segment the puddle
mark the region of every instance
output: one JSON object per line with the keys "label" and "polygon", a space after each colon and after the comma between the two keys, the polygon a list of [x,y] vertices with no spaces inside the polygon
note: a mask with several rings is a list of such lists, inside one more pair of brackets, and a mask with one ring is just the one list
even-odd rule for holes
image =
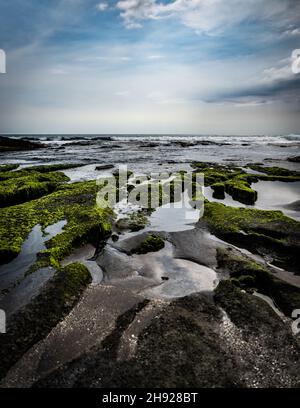
{"label": "puddle", "polygon": [[82,264],[86,266],[90,273],[92,278],[92,284],[94,285],[99,284],[102,282],[103,278],[103,272],[101,268],[99,266],[96,261],[93,261],[86,260],[82,261]]}
{"label": "puddle", "polygon": [[264,175],[265,177],[266,173],[259,171],[254,170],[248,167],[242,167],[240,168],[246,172],[246,173],[256,175],[256,174],[259,175]]}
{"label": "puddle", "polygon": [[229,194],[225,193],[225,199],[218,199],[214,197],[213,196],[213,189],[212,191],[211,187],[204,187],[203,191],[205,198],[212,202],[217,202],[222,203],[229,206],[234,207],[247,207],[247,206],[237,201],[233,200],[233,199]]}
{"label": "puddle", "polygon": [[173,232],[189,230],[194,228],[194,224],[199,220],[200,210],[196,209],[191,206],[187,191],[185,191],[182,196],[182,200],[178,202],[165,205],[157,208],[152,214],[149,219],[149,225],[146,229],[153,231],[158,231]]}
{"label": "puddle", "polygon": [[26,276],[19,285],[10,292],[0,303],[0,308],[5,310],[7,317],[8,317],[27,304],[35,297],[38,295],[41,289],[48,280],[54,276],[55,269],[50,267],[48,268],[42,268],[38,270],[33,274]]}
{"label": "puddle", "polygon": [[105,248],[104,253],[96,260],[104,272],[104,282],[108,284],[113,284],[134,290],[148,298],[160,299],[181,297],[195,292],[204,291],[210,291],[214,289],[218,282],[218,278],[216,273],[213,269],[198,264],[189,260],[174,258],[174,247],[170,242],[166,241],[163,249],[159,251],[142,255],[128,255],[109,245]]}
{"label": "puddle", "polygon": [[300,182],[265,181],[259,181],[256,183],[252,183],[252,188],[257,191],[258,197],[254,206],[246,205],[232,199],[232,197],[225,193],[225,199],[217,199],[213,197],[213,190],[209,187],[204,187],[204,196],[210,201],[219,202],[232,207],[242,207],[255,208],[265,210],[280,210],[286,215],[297,220],[300,220],[300,211],[293,209],[293,203],[295,206],[300,199]]}
{"label": "puddle", "polygon": [[285,315],[277,308],[273,300],[268,296],[255,291],[254,291],[253,295],[257,297],[262,299],[263,300],[274,310],[277,315],[283,319],[286,319]]}
{"label": "puddle", "polygon": [[168,279],[158,286],[142,291],[142,294],[148,298],[163,299],[182,297],[196,292],[211,291],[217,286],[218,280],[216,272],[212,269],[202,265],[197,264],[189,260],[177,259],[166,257],[165,258],[157,257],[153,259],[153,257],[149,257],[148,261],[151,265],[151,268],[155,270],[155,272]]}
{"label": "puddle", "polygon": [[[93,180],[98,179],[96,178],[100,176],[103,177],[107,177],[111,176],[114,169],[110,170],[105,169],[101,170],[96,170],[97,165],[93,164],[90,164],[76,168],[69,169],[63,170],[63,172],[66,176],[70,178],[70,179],[69,183]],[[100,163],[99,165],[103,164],[104,165],[106,163]]]}
{"label": "puddle", "polygon": [[260,181],[257,183],[252,184],[252,186],[258,193],[258,198],[255,204],[255,208],[271,210],[280,210],[286,215],[296,219],[300,220],[300,212],[289,209],[285,207],[299,200],[300,198],[300,182],[288,182],[274,181],[270,182],[266,181]]}
{"label": "puddle", "polygon": [[46,249],[45,243],[61,232],[68,221],[64,220],[47,227],[43,233],[41,225],[36,225],[29,234],[22,246],[21,252],[19,254],[13,261],[0,267],[0,291],[7,290],[13,286],[17,281],[22,279],[29,268],[31,266],[35,263],[37,255],[39,252]]}
{"label": "puddle", "polygon": [[103,271],[95,261],[90,259],[95,255],[95,248],[92,244],[88,244],[84,246],[76,249],[67,257],[61,262],[62,267],[72,263],[77,262],[81,263],[86,266],[90,273],[92,278],[92,283],[93,285],[101,283],[103,279]]}

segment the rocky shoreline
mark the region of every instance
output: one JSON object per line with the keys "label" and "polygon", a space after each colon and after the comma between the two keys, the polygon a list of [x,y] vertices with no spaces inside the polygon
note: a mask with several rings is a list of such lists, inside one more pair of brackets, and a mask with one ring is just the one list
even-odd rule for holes
{"label": "rocky shoreline", "polygon": [[[250,173],[237,166],[198,162],[192,165],[190,174],[204,173],[206,186],[212,189],[214,198],[221,200],[226,195],[248,207],[233,207],[205,199],[203,216],[191,229],[171,232],[151,230],[151,211],[134,211],[129,215],[117,218],[112,209],[97,207],[96,200],[99,183],[92,181],[72,183],[64,173],[65,165],[35,167],[18,170],[18,166],[0,167],[0,193],[3,198],[0,213],[0,274],[5,273],[5,265],[20,256],[26,238],[37,224],[44,230],[59,221],[67,221],[62,231],[47,241],[24,276],[18,276],[13,287],[1,287],[0,306],[29,275],[33,280],[46,268],[52,268],[53,272],[34,296],[28,298],[28,302],[9,317],[7,334],[0,335],[1,387],[191,387],[298,387],[300,383],[300,339],[291,332],[292,311],[300,308],[300,284],[299,269],[300,223],[278,211],[261,210],[251,207],[258,200],[255,185],[258,181],[292,183],[300,181],[300,172],[273,167],[249,164]],[[83,252],[75,256],[76,251],[88,244],[94,248],[93,258],[86,258]],[[132,173],[128,173],[127,192],[132,190]],[[288,279],[282,279],[285,275],[294,277],[295,285]],[[270,301],[257,297],[256,292]],[[192,201],[200,198],[191,196]],[[163,188],[159,194],[163,198]],[[180,177],[174,183],[180,183]]]}

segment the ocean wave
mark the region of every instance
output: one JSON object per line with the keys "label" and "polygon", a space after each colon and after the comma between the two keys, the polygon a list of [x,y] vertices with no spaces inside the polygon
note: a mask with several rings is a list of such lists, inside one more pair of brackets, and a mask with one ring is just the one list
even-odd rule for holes
{"label": "ocean wave", "polygon": [[292,141],[300,141],[300,135],[296,134],[290,134],[286,136],[283,137],[287,140]]}

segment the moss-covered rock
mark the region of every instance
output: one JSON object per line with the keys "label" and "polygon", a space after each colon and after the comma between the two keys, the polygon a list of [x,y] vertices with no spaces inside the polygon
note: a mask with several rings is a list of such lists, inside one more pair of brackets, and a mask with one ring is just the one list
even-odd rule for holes
{"label": "moss-covered rock", "polygon": [[289,182],[296,181],[300,181],[300,172],[298,171],[294,171],[278,167],[266,167],[256,164],[248,164],[248,167],[255,171],[266,174],[266,176],[264,176],[260,174],[254,175],[257,179],[268,181],[284,181]]}
{"label": "moss-covered rock", "polygon": [[267,255],[273,259],[273,262],[279,266],[285,266],[297,272],[300,259],[300,223],[290,218],[283,215],[281,211],[267,211],[248,208],[233,208],[220,203],[212,202],[205,202],[204,215],[200,220],[200,224],[205,225],[213,233],[220,238],[237,245],[251,250],[262,255]]}
{"label": "moss-covered rock", "polygon": [[213,191],[213,197],[219,199],[224,199],[225,197],[225,187],[224,183],[219,182],[211,185],[211,187]]}
{"label": "moss-covered rock", "polygon": [[18,139],[2,136],[0,136],[0,152],[14,151],[33,150],[43,148],[46,146],[38,142],[29,141],[22,138],[16,138]]}
{"label": "moss-covered rock", "polygon": [[123,230],[138,231],[145,228],[149,222],[147,216],[147,212],[142,210],[134,213],[127,217],[119,219],[116,223],[117,230],[118,229]]}
{"label": "moss-covered rock", "polygon": [[271,273],[267,267],[232,249],[221,249],[219,248],[217,252],[218,267],[222,270],[227,272],[231,275],[231,280],[235,285],[245,289],[250,289],[255,288],[260,292],[272,298],[275,304],[287,317],[291,317],[292,311],[296,309],[300,309],[300,288],[296,287],[281,280]]}
{"label": "moss-covered rock", "polygon": [[156,252],[164,248],[165,244],[163,239],[158,235],[154,234],[151,234],[147,236],[147,237],[139,246],[139,247],[134,249],[130,252],[140,254],[145,254],[149,252]]}
{"label": "moss-covered rock", "polygon": [[10,367],[31,347],[47,335],[51,330],[74,306],[83,291],[91,281],[90,274],[86,267],[81,264],[71,264],[56,272],[54,276],[45,286],[39,295],[35,298],[23,309],[12,316],[7,325],[7,333],[0,336],[0,358],[1,362],[0,369],[0,379],[4,376]]}
{"label": "moss-covered rock", "polygon": [[81,167],[85,166],[87,164],[81,163],[65,163],[61,164],[44,165],[30,166],[23,169],[30,172],[35,171],[41,173],[47,173],[56,171],[60,171],[70,169]]}
{"label": "moss-covered rock", "polygon": [[271,167],[263,166],[255,164],[248,164],[248,167],[255,171],[257,171],[270,175],[275,176],[294,177],[299,177],[300,180],[300,172],[298,171],[289,170],[284,168],[278,167]]}
{"label": "moss-covered rock", "polygon": [[4,207],[18,204],[47,195],[55,190],[58,186],[60,184],[69,180],[69,178],[62,173],[58,172],[44,174],[36,172],[27,173],[25,172],[21,174],[28,174],[21,176],[16,172],[13,172],[12,175],[16,174],[16,177],[9,177],[0,182],[0,207]]}
{"label": "moss-covered rock", "polygon": [[17,169],[19,166],[19,164],[7,164],[3,165],[0,165],[0,172],[12,171],[13,170]]}
{"label": "moss-covered rock", "polygon": [[242,203],[250,205],[254,204],[257,199],[257,192],[250,187],[251,183],[250,184],[248,180],[248,176],[242,175],[229,180],[224,183],[225,190],[228,194],[232,196],[233,199]]}
{"label": "moss-covered rock", "polygon": [[233,199],[242,203],[251,205],[254,204],[257,199],[257,192],[251,188],[251,184],[254,180],[258,181],[254,177],[250,177],[244,170],[234,166],[217,164],[215,163],[193,163],[192,166],[195,172],[200,172],[204,174],[204,182],[205,186],[211,186],[214,192],[213,195],[215,198],[224,199],[225,192],[232,196]]}
{"label": "moss-covered rock", "polygon": [[[156,314],[147,327],[138,335],[135,355],[129,359],[118,359],[118,353],[122,331],[113,332],[97,347],[55,371],[37,383],[37,387],[95,387],[99,388],[122,387],[134,388],[139,387],[167,388],[184,387],[271,387],[294,386],[299,382],[299,350],[291,331],[263,300],[243,293],[228,281],[220,283],[215,295],[216,305],[211,295],[195,294],[172,301]],[[232,321],[224,320],[225,314],[221,308],[226,310]],[[117,321],[125,321],[122,315]]]}
{"label": "moss-covered rock", "polygon": [[47,242],[47,249],[40,258],[39,266],[45,266],[51,264],[56,267],[58,261],[71,252],[73,248],[88,242],[94,243],[103,235],[107,235],[111,228],[110,221],[112,217],[112,211],[108,208],[99,208],[96,204],[96,195],[99,188],[95,181],[61,185],[55,192],[47,196],[29,202],[14,206],[0,209],[0,255],[1,263],[5,263],[12,259],[20,252],[22,244],[24,240],[35,225],[39,224],[44,228],[57,222],[65,219],[67,223],[62,233]]}

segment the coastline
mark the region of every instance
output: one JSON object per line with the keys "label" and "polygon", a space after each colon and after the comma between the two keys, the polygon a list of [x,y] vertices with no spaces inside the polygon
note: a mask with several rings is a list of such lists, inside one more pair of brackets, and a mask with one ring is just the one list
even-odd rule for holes
{"label": "coastline", "polygon": [[[181,218],[180,208],[170,217],[159,208],[146,211],[132,207],[104,209],[96,206],[96,196],[100,186],[93,180],[99,175],[112,177],[120,162],[112,145],[121,141],[102,140],[98,143],[69,146],[72,163],[68,159],[45,162],[43,155],[51,156],[58,146],[39,147],[38,152],[28,151],[5,153],[5,166],[20,161],[21,167],[0,167],[0,186],[6,198],[1,208],[0,249],[1,259],[0,274],[5,275],[8,262],[24,261],[24,243],[32,254],[34,240],[39,240],[38,235],[29,236],[37,225],[41,226],[42,236],[49,235],[42,248],[38,246],[33,258],[23,274],[2,289],[0,301],[7,305],[26,291],[26,297],[19,309],[14,310],[8,321],[8,338],[0,337],[2,361],[2,387],[77,386],[103,387],[149,385],[163,387],[192,386],[211,387],[294,387],[300,384],[299,338],[291,332],[292,311],[300,308],[299,270],[300,228],[298,203],[300,186],[299,164],[286,160],[297,155],[299,143],[294,141],[285,147],[266,144],[265,148],[275,156],[257,164],[247,154],[248,146],[236,145],[194,144],[194,140],[167,145],[172,157],[182,153],[175,163],[158,163],[156,152],[166,155],[165,150],[149,141],[143,151],[152,155],[146,167],[129,161],[126,192],[142,166],[149,177],[148,184],[155,183],[150,173],[175,170],[191,174],[204,173],[204,216],[189,223]],[[90,153],[90,164],[86,165],[82,156],[76,164],[73,159],[81,148]],[[204,156],[208,149],[217,160],[192,160],[193,154],[199,158],[199,149]],[[282,202],[270,202],[281,185],[286,189]],[[133,141],[115,150],[128,157]],[[234,150],[243,160],[228,159],[226,149]],[[95,153],[106,150],[106,162]],[[110,162],[115,168],[95,169]],[[64,347],[70,339],[77,339],[72,347]],[[256,297],[255,292],[265,296],[272,302]],[[270,193],[265,195],[266,186],[273,186]],[[57,229],[55,224],[62,221],[66,222]],[[215,377],[215,366],[222,367]],[[58,305],[52,312],[51,301]],[[261,143],[261,156],[266,155]],[[140,153],[142,140],[137,148]],[[110,145],[103,149],[102,143]],[[43,328],[36,332],[35,327]]]}

